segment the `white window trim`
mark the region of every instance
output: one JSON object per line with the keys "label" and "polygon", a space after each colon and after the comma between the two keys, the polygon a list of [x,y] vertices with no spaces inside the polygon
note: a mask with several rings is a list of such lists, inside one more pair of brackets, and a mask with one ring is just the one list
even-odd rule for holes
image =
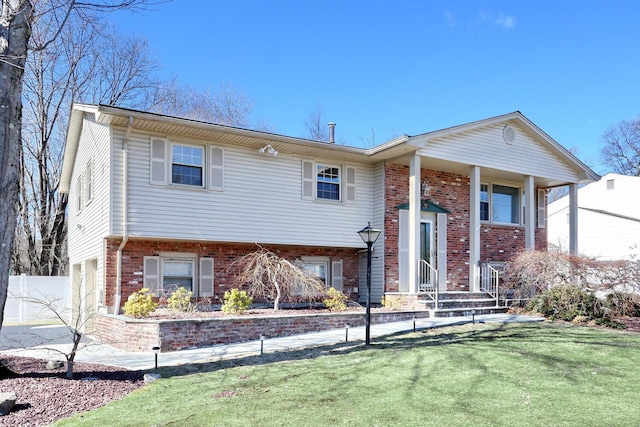
{"label": "white window trim", "polygon": [[75,193],[76,197],[76,206],[77,214],[81,213],[83,209],[84,205],[84,175],[80,174],[76,179]]}
{"label": "white window trim", "polygon": [[[197,191],[201,191],[205,190],[219,192],[224,191],[225,148],[216,145],[180,140],[171,140],[167,138],[150,137],[150,143],[149,158],[150,162],[149,171],[149,181],[150,185],[171,188],[176,188]],[[202,150],[202,186],[176,183],[172,182],[173,151],[173,146],[181,146],[197,148]],[[162,144],[162,150],[157,150],[155,158],[154,156],[154,144]],[[155,170],[157,176],[153,175]]]}
{"label": "white window trim", "polygon": [[[356,167],[348,164],[333,164],[335,163],[308,159],[302,159],[302,179],[301,183],[302,189],[301,193],[302,199],[324,203],[341,204],[355,204],[357,199],[357,193],[358,171]],[[318,197],[318,166],[329,168],[336,168],[339,174],[338,191],[339,199],[328,199]],[[310,173],[305,169],[310,168]],[[351,175],[352,180],[348,179]]]}
{"label": "white window trim", "polygon": [[[344,188],[343,189],[344,180],[342,166],[337,164],[333,164],[329,162],[314,162],[314,195],[316,200],[324,202],[335,203],[342,203],[344,198],[343,194]],[[318,171],[319,167],[328,168],[334,168],[338,170],[338,200],[332,199],[322,198],[318,196],[318,185],[321,181],[318,180]]]}
{"label": "white window trim", "polygon": [[[524,198],[523,193],[524,189],[522,185],[517,185],[512,183],[497,181],[482,181],[481,185],[488,185],[488,203],[489,207],[488,212],[489,216],[489,220],[481,220],[481,223],[520,227],[524,225],[524,214],[522,209]],[[519,223],[503,222],[496,222],[492,220],[493,216],[493,185],[500,185],[500,186],[513,188],[518,190],[518,194],[519,200],[518,199],[519,213]],[[479,203],[476,209],[480,209]]]}
{"label": "white window trim", "polygon": [[94,182],[95,182],[94,178],[94,174],[93,159],[90,159],[85,169],[85,186],[83,194],[84,198],[84,202],[85,206],[88,206],[94,198],[95,188]]}
{"label": "white window trim", "polygon": [[[209,162],[209,157],[207,153],[208,149],[207,145],[196,144],[177,141],[169,141],[169,149],[167,166],[168,168],[168,182],[170,186],[180,188],[203,189],[207,188],[207,180],[209,176],[206,169]],[[173,182],[173,175],[172,171],[174,162],[173,161],[173,150],[174,146],[179,146],[197,148],[202,151],[202,162],[200,166],[201,170],[201,185],[196,185],[176,183]],[[191,166],[196,166],[192,165],[188,165]]]}
{"label": "white window trim", "polygon": [[325,265],[326,276],[325,279],[325,285],[327,288],[331,287],[332,278],[331,273],[331,258],[322,256],[302,256],[301,259],[303,270],[304,268],[304,264],[311,264],[318,265],[322,264]]}

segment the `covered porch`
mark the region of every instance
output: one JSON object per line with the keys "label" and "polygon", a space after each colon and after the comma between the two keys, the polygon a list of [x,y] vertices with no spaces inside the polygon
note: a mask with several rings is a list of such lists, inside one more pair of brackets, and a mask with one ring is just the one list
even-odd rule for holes
{"label": "covered porch", "polygon": [[[578,253],[577,216],[577,190],[580,183],[597,179],[597,175],[518,112],[508,115],[408,138],[407,144],[413,151],[396,160],[398,173],[406,180],[404,203],[397,204],[398,266],[397,289],[384,289],[407,295],[425,295],[437,301],[439,295],[449,292],[480,293],[498,302],[501,264],[523,250],[546,249],[546,210],[548,189],[568,185],[571,206],[569,211],[570,243],[572,253]],[[385,224],[385,233],[393,235],[393,222]]]}

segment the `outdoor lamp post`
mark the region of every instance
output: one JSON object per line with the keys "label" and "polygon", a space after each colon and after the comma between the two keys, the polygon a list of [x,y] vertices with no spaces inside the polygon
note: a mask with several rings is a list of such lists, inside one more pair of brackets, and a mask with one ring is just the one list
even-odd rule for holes
{"label": "outdoor lamp post", "polygon": [[380,235],[381,231],[370,226],[368,222],[368,226],[357,232],[365,243],[367,244],[367,293],[366,316],[365,345],[370,345],[370,317],[371,295],[371,260],[372,246]]}
{"label": "outdoor lamp post", "polygon": [[157,371],[158,367],[158,356],[160,349],[160,347],[159,346],[155,346],[151,349],[154,351],[155,357],[155,368]]}

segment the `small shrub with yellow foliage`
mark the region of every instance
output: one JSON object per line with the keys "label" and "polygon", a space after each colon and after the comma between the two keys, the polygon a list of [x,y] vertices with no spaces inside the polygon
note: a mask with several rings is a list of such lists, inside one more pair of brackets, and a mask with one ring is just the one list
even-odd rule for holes
{"label": "small shrub with yellow foliage", "polygon": [[143,288],[138,291],[130,295],[124,305],[125,314],[137,318],[141,318],[146,317],[157,308],[157,304],[153,300],[149,288]]}

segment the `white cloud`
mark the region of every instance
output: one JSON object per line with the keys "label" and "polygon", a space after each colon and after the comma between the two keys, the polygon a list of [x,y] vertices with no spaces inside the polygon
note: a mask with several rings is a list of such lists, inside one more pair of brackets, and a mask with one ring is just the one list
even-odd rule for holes
{"label": "white cloud", "polygon": [[499,18],[494,21],[497,25],[501,26],[506,29],[510,29],[516,26],[516,18],[512,16],[508,16],[501,13],[499,17]]}
{"label": "white cloud", "polygon": [[451,13],[447,11],[448,12],[445,12],[444,16],[448,26],[451,27],[455,27],[456,25],[456,21],[455,16]]}
{"label": "white cloud", "polygon": [[495,25],[503,28],[504,29],[510,29],[515,27],[517,20],[514,16],[511,16],[500,13],[499,17],[495,18],[489,13],[484,10],[481,10],[475,22],[470,26],[473,27],[486,24],[491,25]]}

